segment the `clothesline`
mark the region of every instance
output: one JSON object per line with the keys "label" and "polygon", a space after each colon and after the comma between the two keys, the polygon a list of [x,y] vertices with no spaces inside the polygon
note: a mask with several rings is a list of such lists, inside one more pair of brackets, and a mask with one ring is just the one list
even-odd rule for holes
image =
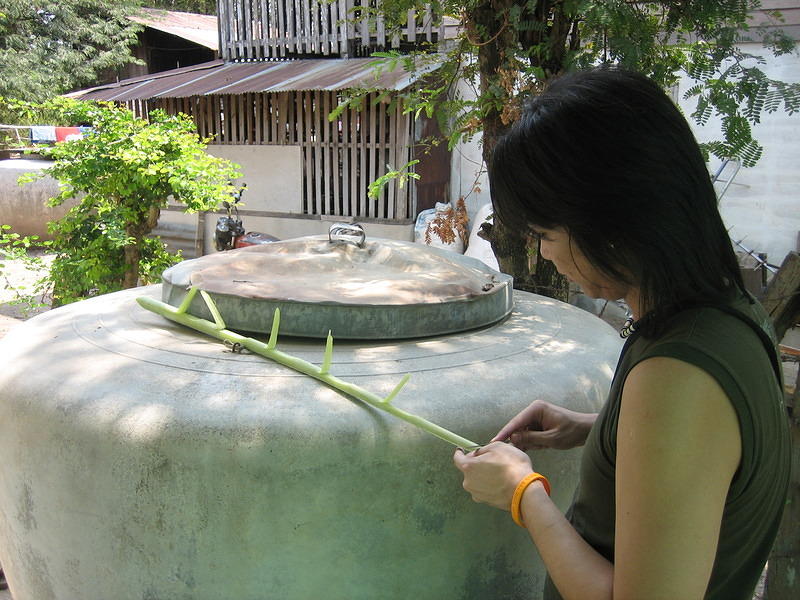
{"label": "clothesline", "polygon": [[25,141],[33,144],[52,143],[72,140],[81,138],[92,129],[89,127],[66,127],[47,125],[31,125],[25,126],[0,124],[0,130],[6,129],[14,131],[17,143],[21,145],[23,140],[19,130],[28,130],[29,134]]}

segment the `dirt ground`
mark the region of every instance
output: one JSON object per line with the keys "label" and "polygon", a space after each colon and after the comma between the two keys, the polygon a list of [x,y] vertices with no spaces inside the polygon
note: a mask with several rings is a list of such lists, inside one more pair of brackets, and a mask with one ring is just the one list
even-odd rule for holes
{"label": "dirt ground", "polygon": [[[22,321],[35,315],[48,310],[47,306],[28,311],[23,305],[13,303],[18,296],[12,288],[23,286],[32,290],[32,286],[42,274],[31,272],[23,261],[15,260],[0,260],[4,266],[0,270],[0,337],[4,336],[10,328]],[[52,262],[52,255],[48,255],[38,250],[32,250],[29,255],[39,257],[48,265]]]}

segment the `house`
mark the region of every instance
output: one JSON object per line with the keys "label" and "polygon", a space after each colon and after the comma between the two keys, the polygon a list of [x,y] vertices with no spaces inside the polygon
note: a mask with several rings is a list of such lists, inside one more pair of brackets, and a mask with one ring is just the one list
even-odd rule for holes
{"label": "house", "polygon": [[144,26],[138,34],[138,42],[133,48],[135,57],[144,63],[140,65],[130,64],[119,75],[120,80],[210,61],[219,58],[219,46],[218,23],[217,16],[170,11],[148,8],[140,8],[135,15],[129,16],[130,20]]}
{"label": "house", "polygon": [[[77,92],[74,97],[122,102],[142,116],[156,107],[193,116],[201,136],[214,138],[209,152],[240,164],[248,187],[242,212],[247,226],[283,238],[326,232],[331,221],[357,221],[368,224],[368,235],[412,240],[414,219],[418,211],[448,198],[449,154],[421,155],[414,144],[424,135],[436,131],[433,122],[415,123],[412,115],[405,114],[396,94],[435,70],[436,63],[424,65],[411,74],[400,65],[376,75],[372,51],[410,48],[422,43],[435,44],[445,31],[429,9],[420,15],[410,12],[406,26],[399,31],[389,31],[381,20],[346,20],[363,0],[219,0],[219,60],[141,76]],[[417,167],[438,175],[416,185],[393,179],[376,198],[367,197],[368,185],[390,170],[403,170],[413,159],[422,161]],[[360,85],[374,89],[360,110],[348,107],[333,121],[327,117],[340,103],[346,90]],[[214,221],[201,214],[196,227],[206,252],[211,250]],[[174,207],[163,215],[162,222],[186,223],[189,218]]]}

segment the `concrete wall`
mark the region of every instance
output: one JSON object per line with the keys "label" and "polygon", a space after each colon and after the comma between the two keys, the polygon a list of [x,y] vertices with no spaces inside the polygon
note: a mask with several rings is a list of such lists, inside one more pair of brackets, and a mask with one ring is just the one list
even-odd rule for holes
{"label": "concrete wall", "polygon": [[[740,170],[720,202],[720,210],[734,240],[741,240],[750,249],[767,253],[769,262],[779,265],[789,251],[800,249],[798,235],[800,228],[800,114],[789,115],[781,107],[777,112],[765,115],[753,129],[754,136],[764,148],[763,156],[755,167]],[[778,57],[765,57],[767,63],[760,66],[770,78],[793,83],[800,82],[800,43],[794,53]],[[719,119],[713,119],[705,126],[698,126],[690,120],[699,142],[722,138]],[[679,103],[688,116],[694,109],[694,102],[681,100],[681,96],[690,85],[689,81],[682,81],[678,90]],[[742,50],[757,55],[765,54],[760,44],[743,44]],[[720,163],[719,159],[711,158],[710,168],[713,172]]]}
{"label": "concrete wall", "polygon": [[209,145],[207,151],[211,155],[228,159],[241,166],[242,177],[237,180],[237,184],[246,183],[248,187],[243,197],[244,209],[298,214],[302,213],[302,161],[301,148],[297,146],[241,145]]}

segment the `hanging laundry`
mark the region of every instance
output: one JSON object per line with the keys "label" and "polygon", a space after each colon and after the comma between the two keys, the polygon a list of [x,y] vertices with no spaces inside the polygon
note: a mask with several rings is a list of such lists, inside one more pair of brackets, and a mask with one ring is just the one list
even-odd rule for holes
{"label": "hanging laundry", "polygon": [[81,131],[79,127],[55,127],[55,131],[56,141],[60,142],[81,139],[82,135]]}
{"label": "hanging laundry", "polygon": [[30,126],[31,134],[31,142],[35,144],[38,143],[56,142],[56,130],[55,126]]}

